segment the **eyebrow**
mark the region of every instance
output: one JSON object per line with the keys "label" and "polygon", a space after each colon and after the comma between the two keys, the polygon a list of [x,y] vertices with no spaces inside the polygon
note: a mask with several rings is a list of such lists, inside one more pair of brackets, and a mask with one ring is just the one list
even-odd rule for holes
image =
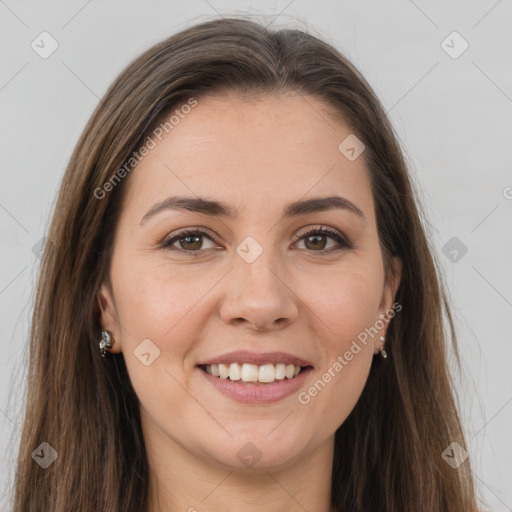
{"label": "eyebrow", "polygon": [[[227,217],[233,219],[237,218],[239,214],[239,209],[227,204],[217,201],[199,197],[173,196],[159,202],[152,206],[143,217],[140,223],[142,225],[151,218],[164,211],[173,210],[182,210],[221,217]],[[335,209],[342,209],[351,212],[366,222],[365,216],[361,209],[352,202],[345,198],[337,196],[318,197],[305,200],[301,200],[290,203],[284,208],[282,219],[287,218]]]}

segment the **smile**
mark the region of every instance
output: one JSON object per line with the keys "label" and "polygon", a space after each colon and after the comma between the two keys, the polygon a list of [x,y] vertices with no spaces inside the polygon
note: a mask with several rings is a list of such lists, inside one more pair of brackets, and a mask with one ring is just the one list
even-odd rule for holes
{"label": "smile", "polygon": [[314,369],[311,362],[296,355],[280,351],[273,352],[257,353],[246,350],[239,350],[216,356],[199,362],[196,367],[205,380],[208,386],[211,386],[222,395],[235,401],[247,404],[264,404],[278,401],[299,392]]}
{"label": "smile", "polygon": [[304,368],[296,365],[283,363],[258,365],[247,363],[240,363],[203,365],[204,371],[213,376],[221,379],[235,381],[240,381],[244,383],[251,383],[266,384],[281,380],[292,379],[298,375]]}
{"label": "smile", "polygon": [[[291,365],[284,365],[285,378],[280,378],[283,370],[281,364],[274,365],[270,364],[257,365],[236,363],[224,364],[199,365],[197,369],[205,379],[207,384],[211,386],[223,396],[240,403],[253,405],[273,403],[295,395],[305,386],[306,379],[313,370],[312,366],[303,367]],[[253,379],[257,376],[257,380],[243,380],[242,376],[246,379]],[[264,382],[260,382],[260,372]],[[214,376],[213,371],[219,375]],[[245,365],[247,369],[243,370]],[[230,374],[234,375],[232,379]]]}

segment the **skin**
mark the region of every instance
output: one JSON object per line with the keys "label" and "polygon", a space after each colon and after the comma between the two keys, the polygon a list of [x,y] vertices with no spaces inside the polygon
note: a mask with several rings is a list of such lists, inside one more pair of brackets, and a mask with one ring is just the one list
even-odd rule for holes
{"label": "skin", "polygon": [[[358,335],[392,308],[400,277],[400,260],[393,260],[397,276],[385,286],[383,261],[378,239],[373,199],[364,156],[350,162],[337,148],[351,132],[350,127],[329,117],[330,106],[315,97],[289,94],[250,101],[226,94],[204,98],[151,150],[129,177],[124,204],[115,234],[111,271],[112,291],[105,283],[99,292],[103,328],[112,331],[115,342],[112,353],[123,353],[132,383],[138,397],[151,474],[149,511],[260,511],[264,502],[266,512],[306,510],[330,511],[330,480],[335,430],[345,421],[361,394],[388,323],[360,351],[306,406],[297,400],[297,392],[273,404],[241,404],[221,394],[205,378],[197,363],[240,348],[255,352],[285,351],[312,362],[313,369],[301,391],[307,390],[349,348]],[[199,196],[227,203],[240,211],[236,219],[180,210],[164,210],[141,225],[141,219],[154,204],[172,195]],[[339,195],[361,208],[366,220],[345,209],[333,209],[281,220],[284,205],[300,199]],[[159,244],[181,228],[206,227],[213,237],[194,244],[174,241],[175,252]],[[325,225],[346,236],[355,247],[343,248],[328,235],[320,236],[318,247],[301,237],[306,227]],[[235,249],[249,235],[263,247],[263,253],[252,263],[245,262]],[[147,367],[133,353],[144,339],[151,339],[161,354]],[[262,458],[250,469],[236,455],[248,441],[257,447]]]}

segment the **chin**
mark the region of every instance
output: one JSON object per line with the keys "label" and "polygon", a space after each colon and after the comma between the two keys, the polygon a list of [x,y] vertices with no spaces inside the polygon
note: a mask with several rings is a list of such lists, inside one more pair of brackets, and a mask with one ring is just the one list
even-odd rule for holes
{"label": "chin", "polygon": [[[297,433],[284,429],[278,435],[270,429],[266,428],[264,433],[261,429],[248,430],[244,427],[244,432],[235,434],[231,431],[233,437],[226,436],[225,443],[217,443],[209,449],[210,456],[219,464],[230,470],[257,472],[259,470],[276,470],[291,464],[293,460],[297,458],[304,449],[306,445],[303,431]],[[273,421],[274,428],[280,423]]]}

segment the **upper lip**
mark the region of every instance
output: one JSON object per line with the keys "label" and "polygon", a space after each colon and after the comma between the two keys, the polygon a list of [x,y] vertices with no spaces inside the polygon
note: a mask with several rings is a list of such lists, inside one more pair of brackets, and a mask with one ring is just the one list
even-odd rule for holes
{"label": "upper lip", "polygon": [[280,363],[287,364],[291,364],[302,367],[313,366],[310,362],[294,355],[283,352],[275,352],[257,353],[241,350],[224,354],[199,363],[199,366],[203,365],[241,363],[248,363],[260,366],[266,364],[276,364]]}

